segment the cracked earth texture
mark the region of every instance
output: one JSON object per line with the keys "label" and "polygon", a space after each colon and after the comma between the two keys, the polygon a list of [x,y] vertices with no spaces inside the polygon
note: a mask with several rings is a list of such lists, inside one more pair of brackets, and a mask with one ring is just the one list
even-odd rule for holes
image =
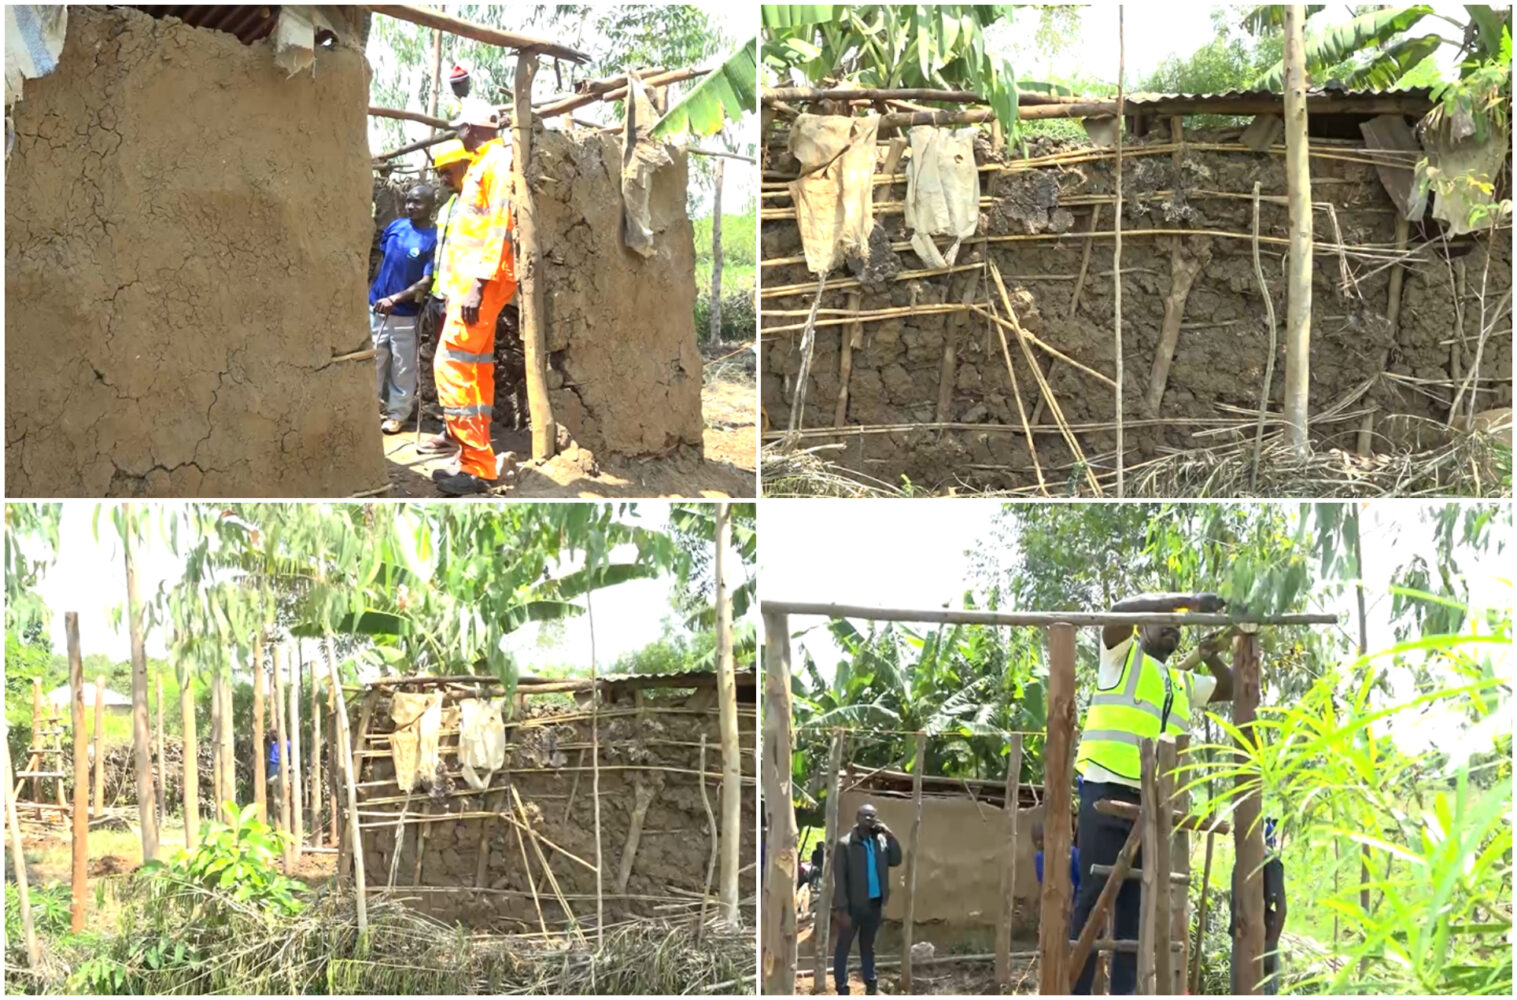
{"label": "cracked earth texture", "polygon": [[367,347],[363,249],[368,239],[370,178],[366,137],[367,69],[360,51],[317,49],[315,71],[286,78],[266,44],[243,46],[232,36],[121,8],[75,7],[57,71],[28,84],[15,112],[15,147],[6,164],[6,491],[12,496],[337,496],[382,486],[387,478],[376,413],[372,363],[331,359]]}

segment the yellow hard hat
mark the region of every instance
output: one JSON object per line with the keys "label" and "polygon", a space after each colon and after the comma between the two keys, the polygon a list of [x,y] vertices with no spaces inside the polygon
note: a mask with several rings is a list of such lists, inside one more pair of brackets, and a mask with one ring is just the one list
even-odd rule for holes
{"label": "yellow hard hat", "polygon": [[432,163],[435,169],[439,169],[457,162],[467,162],[472,160],[472,155],[459,140],[451,139],[434,146],[432,152]]}

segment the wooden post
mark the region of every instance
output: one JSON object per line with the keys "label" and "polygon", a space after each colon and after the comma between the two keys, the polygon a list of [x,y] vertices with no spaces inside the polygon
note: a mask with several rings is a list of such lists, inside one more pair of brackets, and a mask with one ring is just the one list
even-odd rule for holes
{"label": "wooden post", "polygon": [[533,116],[531,110],[532,83],[538,67],[538,54],[519,50],[515,67],[513,120],[512,124],[514,200],[512,205],[517,248],[515,268],[519,289],[520,330],[524,348],[527,392],[532,434],[532,458],[539,461],[552,458],[556,447],[556,429],[548,396],[546,376],[547,356],[539,273],[540,261],[534,196],[529,181]]}
{"label": "wooden post", "polygon": [[156,717],[157,805],[160,822],[166,821],[167,815],[167,772],[164,749],[164,691],[161,667],[156,677],[157,711]]}
{"label": "wooden post", "polygon": [[716,593],[717,667],[717,692],[722,753],[721,824],[719,870],[719,893],[723,919],[734,928],[740,923],[738,881],[741,835],[741,752],[738,731],[735,672],[732,643],[731,598],[726,576],[727,551],[731,536],[731,512],[729,502],[718,502],[715,509],[715,553],[714,568]]}
{"label": "wooden post", "polygon": [[[1187,826],[1177,825],[1172,835],[1172,871],[1184,877],[1185,881],[1180,884],[1171,879],[1169,904],[1170,920],[1170,941],[1179,949],[1171,973],[1171,980],[1163,986],[1165,992],[1178,995],[1184,992],[1190,952],[1189,927],[1190,836]],[[1189,735],[1184,733],[1174,736],[1174,759],[1171,763],[1167,798],[1174,810],[1183,813],[1189,811],[1189,794],[1174,791],[1184,783],[1183,777],[1173,773],[1174,768],[1184,762],[1189,746]]]}
{"label": "wooden post", "polygon": [[303,797],[300,736],[300,701],[301,697],[299,659],[291,656],[290,665],[291,675],[288,696],[287,726],[290,740],[289,759],[285,763],[287,767],[286,781],[288,785],[291,804],[292,841],[291,848],[293,864],[298,865],[301,855],[304,825],[302,815]]}
{"label": "wooden post", "polygon": [[1141,747],[1143,806],[1139,821],[1142,827],[1141,908],[1138,961],[1138,992],[1149,995],[1162,995],[1172,992],[1172,958],[1170,948],[1170,890],[1172,815],[1168,801],[1174,763],[1174,745],[1171,740],[1144,740]]}
{"label": "wooden post", "polygon": [[722,245],[722,212],[721,199],[725,159],[717,156],[715,166],[715,180],[712,237],[712,283],[710,297],[709,322],[709,340],[715,344],[721,341],[721,291],[723,262]]}
{"label": "wooden post", "polygon": [[442,33],[441,29],[434,29],[432,43],[432,58],[431,89],[428,106],[428,115],[433,118],[437,117],[440,95]]}
{"label": "wooden post", "polygon": [[[327,694],[327,721],[330,747],[328,769],[328,826],[329,844],[340,847],[341,839],[338,823],[338,792],[340,773],[338,748],[345,745],[338,740],[336,715],[337,695],[334,686],[329,680]],[[323,644],[329,674],[334,675],[337,671],[334,640],[328,635]]]}
{"label": "wooden post", "polygon": [[1124,367],[1122,321],[1122,278],[1121,274],[1123,203],[1122,199],[1123,161],[1123,136],[1125,129],[1124,102],[1125,39],[1124,6],[1119,4],[1117,8],[1118,16],[1119,58],[1117,89],[1115,160],[1115,195],[1113,265],[1115,375],[1115,398],[1114,402],[1116,490],[1117,498],[1125,497],[1124,398]]}
{"label": "wooden post", "polygon": [[10,840],[10,853],[16,878],[17,892],[29,965],[34,971],[41,960],[33,922],[29,896],[29,888],[23,844],[15,802],[16,794],[7,730],[4,739],[0,739],[0,751],[3,755],[6,823]]}
{"label": "wooden post", "polygon": [[[85,710],[83,694],[83,669],[77,612],[65,612],[65,627],[71,691],[71,717],[73,733],[73,770],[74,784],[72,816],[71,930],[76,933],[84,930],[88,899],[87,867],[88,855],[88,791],[87,738],[85,732]],[[24,860],[18,852],[13,859],[18,867],[24,867]]]}
{"label": "wooden post", "polygon": [[103,803],[104,769],[105,765],[103,736],[104,720],[104,706],[103,693],[105,689],[105,679],[103,675],[97,675],[95,686],[94,721],[93,743],[95,756],[93,782],[93,814],[96,818],[102,815]]}
{"label": "wooden post", "polygon": [[235,723],[233,685],[233,664],[229,664],[221,679],[221,691],[223,702],[222,715],[225,723],[221,733],[220,751],[222,758],[222,771],[226,786],[226,800],[232,803],[234,809],[238,804],[238,793],[235,748]]}
{"label": "wooden post", "polygon": [[1008,837],[1000,871],[1000,899],[1001,905],[997,927],[995,971],[996,981],[1002,992],[1007,992],[1011,985],[1011,940],[1014,921],[1019,814],[1020,773],[1023,747],[1022,734],[1017,733],[1010,736],[1004,810],[1007,822]]}
{"label": "wooden post", "polygon": [[814,930],[813,994],[819,995],[831,992],[826,986],[831,956],[830,934],[831,930],[832,891],[834,883],[834,846],[839,837],[839,822],[841,786],[840,778],[844,744],[844,732],[836,728],[833,732],[827,776],[828,795],[825,808],[823,876],[817,901],[817,909]]}
{"label": "wooden post", "polygon": [[[25,769],[35,775],[42,770],[40,749],[44,744],[43,728],[44,724],[44,702],[41,677],[33,677],[32,682],[32,716],[29,749],[30,758]],[[43,798],[42,786],[43,778],[33,776],[31,780],[32,789],[31,802],[40,803]],[[38,816],[42,810],[37,810]]]}
{"label": "wooden post", "polygon": [[922,731],[916,734],[916,747],[913,771],[913,820],[908,839],[905,867],[905,912],[902,930],[902,947],[900,992],[907,995],[912,992],[912,949],[914,934],[914,917],[916,878],[922,818],[922,802],[923,772],[925,765],[926,732]]}
{"label": "wooden post", "polygon": [[1196,940],[1191,956],[1189,991],[1192,995],[1198,994],[1200,990],[1201,966],[1207,917],[1209,886],[1214,846],[1214,834],[1207,833],[1201,892],[1199,901]]}
{"label": "wooden post", "polygon": [[1313,250],[1313,230],[1303,25],[1306,15],[1304,5],[1286,5],[1283,49],[1285,162],[1290,229],[1287,262],[1287,300],[1284,417],[1287,443],[1300,455],[1308,451],[1309,383]]}
{"label": "wooden post", "polygon": [[261,631],[254,636],[253,645],[252,709],[253,715],[253,793],[259,821],[266,824],[268,820],[267,785],[265,698],[264,636]]}
{"label": "wooden post", "polygon": [[[1235,914],[1232,957],[1237,991],[1240,995],[1255,995],[1262,978],[1262,957],[1264,944],[1262,869],[1264,857],[1262,825],[1260,821],[1260,797],[1248,774],[1240,773],[1236,779],[1239,790],[1250,789],[1237,800],[1232,827],[1236,854],[1235,891],[1239,897],[1233,902]],[[1257,633],[1244,631],[1236,637],[1234,655],[1234,725],[1252,742],[1259,738],[1253,727],[1260,694],[1260,677]]]}
{"label": "wooden post", "polygon": [[[601,812],[599,744],[599,713],[601,692],[599,683],[596,653],[592,592],[586,592],[586,601],[590,654],[592,742],[591,750],[592,770],[592,799],[595,852],[596,920],[597,950],[604,948],[604,910],[603,875],[604,869]],[[511,790],[514,798],[514,785]]]}
{"label": "wooden post", "polygon": [[[271,650],[273,671],[272,690],[277,752],[279,763],[279,825],[281,833],[288,835],[291,830],[290,768],[283,691],[284,651],[282,644],[274,643]],[[293,874],[294,866],[293,855],[289,837],[281,837],[284,870],[286,875]]]}
{"label": "wooden post", "polygon": [[[1048,628],[1050,661],[1045,769],[1045,858],[1068,858],[1071,846],[1070,819],[1072,808],[1075,660],[1075,626],[1055,623]],[[1045,865],[1040,907],[1039,948],[1040,990],[1041,994],[1066,994],[1069,978],[1068,930],[1070,921],[1072,889],[1067,865],[1060,862]]]}
{"label": "wooden post", "polygon": [[123,527],[122,533],[126,581],[129,634],[131,657],[133,736],[137,802],[144,862],[156,860],[158,845],[158,825],[151,760],[147,708],[148,703],[147,670],[141,603],[138,590],[138,581],[133,555],[132,537],[133,533],[131,504],[122,503]]}
{"label": "wooden post", "polygon": [[182,669],[179,676],[180,708],[183,735],[182,746],[183,796],[182,808],[184,817],[186,850],[192,849],[198,844],[199,810],[198,737],[193,679],[194,675],[187,664]]}
{"label": "wooden post", "polygon": [[319,670],[317,664],[313,659],[310,672],[310,716],[311,738],[308,791],[312,842],[318,845],[322,842],[322,813],[323,795],[320,764],[322,751],[322,732],[324,724],[322,718],[320,697]]}
{"label": "wooden post", "polygon": [[[349,753],[335,752],[350,745],[347,726],[345,701],[342,694],[335,659],[328,657],[329,674],[336,711],[337,741],[334,746],[334,756],[339,760],[345,787],[349,840],[349,849],[354,871],[357,914],[357,926],[360,938],[367,934],[366,888],[362,847],[360,835],[356,786],[353,773],[353,758]],[[329,645],[333,639],[330,634],[326,637]]]}
{"label": "wooden post", "polygon": [[[844,326],[840,326],[840,356],[839,379],[840,387],[834,413],[834,427],[840,427],[845,424],[852,364],[852,353],[855,346],[863,346],[863,327],[861,322],[856,321]],[[850,315],[857,315],[862,302],[862,294],[856,291],[848,292],[846,307]]]}
{"label": "wooden post", "polygon": [[764,876],[762,916],[762,994],[788,995],[794,992],[797,957],[795,902],[797,835],[791,789],[791,764],[793,748],[792,706],[788,617],[781,613],[764,613],[765,639],[763,730],[763,797],[768,836]]}
{"label": "wooden post", "polygon": [[218,675],[213,673],[210,680],[211,741],[213,776],[213,821],[219,821],[222,816],[222,807],[224,799],[225,785],[222,772],[223,760],[221,752],[222,702]]}

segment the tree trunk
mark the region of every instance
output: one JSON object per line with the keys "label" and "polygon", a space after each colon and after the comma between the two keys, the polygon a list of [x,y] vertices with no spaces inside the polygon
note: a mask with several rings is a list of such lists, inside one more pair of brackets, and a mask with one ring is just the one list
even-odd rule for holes
{"label": "tree trunk", "polygon": [[741,751],[738,730],[735,677],[732,645],[731,600],[726,578],[726,551],[731,540],[730,503],[718,502],[715,514],[715,559],[718,703],[723,766],[722,774],[719,895],[723,919],[735,928],[740,922],[738,880],[741,833]]}
{"label": "tree trunk", "polygon": [[818,895],[814,935],[813,994],[820,995],[830,992],[827,987],[828,970],[831,964],[831,933],[832,890],[834,883],[834,845],[839,837],[839,818],[841,787],[840,779],[842,764],[844,735],[842,729],[836,729],[833,733],[827,776],[828,795],[825,811],[822,876]]}
{"label": "tree trunk", "polygon": [[180,679],[180,708],[183,732],[183,804],[186,849],[193,849],[198,843],[199,825],[198,744],[193,678],[187,665]]}
{"label": "tree trunk", "polygon": [[[1236,800],[1232,825],[1235,844],[1235,914],[1232,957],[1237,994],[1256,995],[1262,976],[1262,955],[1264,942],[1262,868],[1264,858],[1259,793],[1246,772],[1240,772],[1235,780],[1240,792],[1250,789]],[[1252,743],[1260,738],[1254,724],[1260,693],[1258,633],[1246,632],[1237,636],[1234,655],[1234,726]]]}
{"label": "tree trunk", "polygon": [[141,604],[132,547],[132,512],[130,503],[122,503],[123,542],[128,611],[128,622],[131,657],[133,735],[137,800],[144,862],[156,859],[158,847],[158,827],[151,757],[148,705],[148,681]]}
{"label": "tree trunk", "polygon": [[35,932],[30,904],[28,880],[22,839],[15,801],[16,786],[13,780],[13,771],[8,739],[0,739],[0,754],[3,754],[6,825],[10,841],[10,856],[14,862],[12,866],[15,874],[17,892],[29,967],[36,971],[40,961],[40,954]]}
{"label": "tree trunk", "polygon": [[220,696],[219,677],[213,674],[210,680],[210,691],[212,772],[213,821],[220,821],[222,817],[222,805],[224,801],[225,784],[222,772],[221,737],[222,723],[222,701]]}
{"label": "tree trunk", "polygon": [[913,773],[912,793],[913,801],[913,819],[909,834],[905,864],[905,911],[902,930],[900,993],[912,994],[912,958],[911,951],[913,943],[916,878],[922,820],[922,810],[923,770],[925,766],[926,732],[917,732]]}
{"label": "tree trunk", "polygon": [[157,711],[156,715],[157,805],[160,822],[165,822],[167,818],[167,796],[166,792],[167,776],[164,748],[164,689],[161,669],[156,677]]}
{"label": "tree trunk", "polygon": [[[358,934],[363,938],[367,932],[366,885],[359,825],[358,806],[352,756],[339,750],[350,746],[345,705],[335,660],[329,656],[328,663],[334,701],[338,741],[333,749],[343,775],[347,813],[347,821],[350,844],[349,849],[354,869]],[[331,643],[332,639],[328,634],[326,642]]]}
{"label": "tree trunk", "polygon": [[[334,681],[329,680],[327,696],[327,723],[329,727],[330,741],[328,772],[328,793],[329,797],[328,830],[331,845],[340,847],[341,839],[338,823],[338,791],[341,773],[338,763],[338,749],[346,744],[339,740],[337,713],[340,696]],[[334,642],[329,635],[323,643],[328,672],[331,677],[337,676]]]}
{"label": "tree trunk", "polygon": [[792,763],[793,743],[790,650],[787,615],[770,612],[763,615],[765,633],[762,780],[768,839],[763,880],[761,993],[768,995],[790,995],[794,992],[797,963],[797,942],[795,904],[797,833],[792,795]]}
{"label": "tree trunk", "polygon": [[532,456],[534,460],[546,460],[554,455],[556,447],[556,429],[548,396],[546,379],[547,351],[543,320],[539,269],[541,263],[536,222],[535,201],[528,180],[531,155],[531,99],[532,83],[538,67],[538,55],[519,50],[515,67],[513,124],[512,133],[513,155],[514,222],[517,246],[516,261],[521,334],[525,356],[526,382],[532,434]]}
{"label": "tree trunk", "polygon": [[94,747],[93,800],[93,816],[100,817],[103,809],[104,759],[103,730],[104,726],[104,704],[103,695],[105,688],[105,677],[99,674],[96,679],[95,694],[93,743]]}
{"label": "tree trunk", "polygon": [[723,264],[722,241],[722,210],[721,199],[724,171],[724,159],[717,156],[715,167],[715,180],[712,237],[712,281],[709,314],[709,339],[713,344],[721,341],[722,274]]}
{"label": "tree trunk", "polygon": [[318,663],[314,659],[309,672],[310,692],[310,715],[311,743],[309,753],[309,765],[308,792],[312,843],[320,845],[322,839],[322,815],[323,793],[321,778],[322,732],[324,724],[321,709]]}
{"label": "tree trunk", "polygon": [[222,772],[225,785],[225,801],[232,803],[234,809],[238,804],[238,794],[235,749],[235,722],[232,669],[230,665],[221,677],[222,715],[224,724],[220,736],[219,752],[222,760]]}
{"label": "tree trunk", "polygon": [[287,724],[290,742],[287,778],[291,803],[291,817],[293,841],[291,847],[294,865],[299,865],[304,833],[304,824],[302,814],[303,797],[300,719],[300,658],[294,657],[290,665],[291,673],[288,703]]}
{"label": "tree trunk", "polygon": [[253,796],[259,821],[268,824],[267,783],[265,700],[264,638],[261,632],[254,635],[253,652],[252,701],[253,723]]}
{"label": "tree trunk", "polygon": [[1290,227],[1287,266],[1287,304],[1284,414],[1287,444],[1299,455],[1308,451],[1309,371],[1313,254],[1313,224],[1309,164],[1304,41],[1305,6],[1291,4],[1285,8],[1284,67],[1284,124],[1286,149],[1285,166]]}
{"label": "tree trunk", "polygon": [[1016,878],[1016,860],[1019,818],[1020,771],[1023,751],[1022,734],[1012,734],[1010,740],[1004,809],[1007,819],[1008,838],[1001,869],[1000,897],[1001,907],[997,929],[995,971],[997,983],[1003,993],[1008,992],[1011,985],[1011,953],[1010,944],[1013,931]]}
{"label": "tree trunk", "polygon": [[[1075,634],[1073,625],[1057,624],[1048,627],[1050,673],[1048,685],[1047,736],[1045,750],[1045,859],[1063,859],[1069,857],[1071,842],[1070,818],[1072,813],[1075,663]],[[1068,936],[1072,889],[1067,865],[1058,861],[1045,864],[1040,903],[1039,945],[1041,994],[1067,994],[1070,978]]]}
{"label": "tree trunk", "polygon": [[[77,612],[65,612],[65,625],[71,694],[71,714],[73,745],[73,770],[74,782],[72,815],[71,930],[76,933],[84,929],[88,903],[87,863],[88,859],[88,765],[86,753],[85,710],[83,694],[83,669]],[[25,866],[23,856],[18,853],[12,859],[18,869]]]}
{"label": "tree trunk", "polygon": [[430,117],[437,117],[440,95],[442,31],[434,28],[432,43],[431,91],[429,96],[428,113]]}
{"label": "tree trunk", "polygon": [[[287,726],[284,708],[283,692],[284,650],[281,644],[275,643],[272,647],[273,682],[272,686],[278,767],[277,771],[279,790],[279,817],[281,833],[288,835],[291,830],[290,767]],[[288,875],[293,874],[294,866],[292,850],[289,837],[282,838],[284,871]]]}

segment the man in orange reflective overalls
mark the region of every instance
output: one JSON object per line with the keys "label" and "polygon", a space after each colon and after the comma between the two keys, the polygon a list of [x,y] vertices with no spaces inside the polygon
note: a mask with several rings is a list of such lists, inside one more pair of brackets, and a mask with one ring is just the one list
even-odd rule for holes
{"label": "man in orange reflective overalls", "polygon": [[465,98],[459,118],[453,123],[465,148],[474,155],[456,203],[443,256],[441,289],[447,307],[434,362],[434,378],[446,425],[446,437],[459,445],[458,470],[434,472],[433,479],[443,493],[456,496],[485,493],[498,474],[490,437],[493,409],[495,332],[498,315],[516,292],[511,234],[511,156],[497,135],[499,124],[494,108],[482,100]]}

